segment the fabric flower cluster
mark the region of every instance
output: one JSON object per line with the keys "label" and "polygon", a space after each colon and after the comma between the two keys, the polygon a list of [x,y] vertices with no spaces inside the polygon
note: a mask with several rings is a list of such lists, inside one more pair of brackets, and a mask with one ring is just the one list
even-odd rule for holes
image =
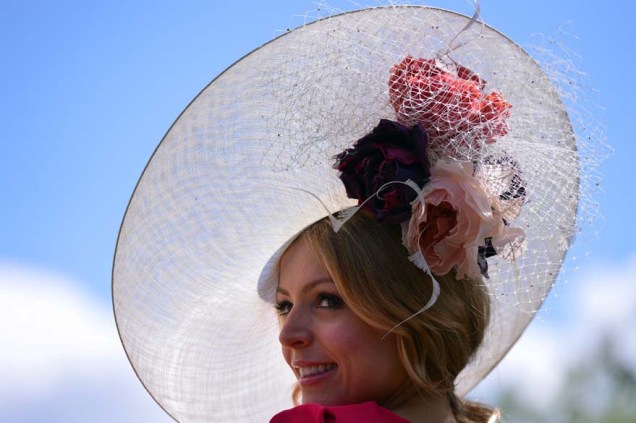
{"label": "fabric flower cluster", "polygon": [[496,255],[511,261],[524,253],[525,235],[523,229],[511,227],[509,222],[517,217],[525,199],[525,187],[517,163],[508,158],[484,159],[479,162],[461,161],[451,155],[439,159],[431,166],[430,151],[440,147],[449,150],[442,143],[452,146],[463,143],[470,148],[480,149],[482,142],[491,143],[496,137],[505,135],[509,131],[505,121],[509,114],[510,106],[499,93],[484,94],[485,82],[467,68],[455,64],[454,72],[444,69],[436,60],[418,59],[409,56],[391,69],[389,95],[399,121],[381,120],[378,126],[348,149],[336,156],[335,168],[339,171],[349,197],[358,200],[358,204],[370,212],[377,221],[403,225],[403,244],[412,256],[423,257],[425,267],[436,274],[445,274],[455,267],[458,279],[488,276],[487,258]]}

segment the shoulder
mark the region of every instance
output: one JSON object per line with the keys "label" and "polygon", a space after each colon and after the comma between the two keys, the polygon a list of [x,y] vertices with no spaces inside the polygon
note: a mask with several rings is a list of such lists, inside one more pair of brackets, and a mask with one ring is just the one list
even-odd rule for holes
{"label": "shoulder", "polygon": [[309,404],[303,405],[278,413],[271,419],[270,423],[290,423],[297,422],[320,423],[356,423],[362,421],[369,423],[412,423],[373,402],[367,402],[358,404],[339,406],[324,406],[316,404]]}

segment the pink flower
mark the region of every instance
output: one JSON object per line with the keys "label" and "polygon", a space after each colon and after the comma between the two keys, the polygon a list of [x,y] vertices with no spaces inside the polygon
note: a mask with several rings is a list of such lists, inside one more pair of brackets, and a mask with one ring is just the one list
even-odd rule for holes
{"label": "pink flower", "polygon": [[[399,121],[407,125],[418,123],[429,133],[430,148],[452,154],[453,148],[480,149],[482,142],[492,143],[496,137],[504,136],[508,131],[506,120],[509,116],[511,107],[498,92],[484,93],[486,82],[467,68],[459,65],[447,65],[437,60],[407,57],[391,69],[389,81],[389,98]],[[455,147],[448,149],[450,141]]]}
{"label": "pink flower", "polygon": [[438,161],[431,169],[431,179],[423,188],[422,193],[413,204],[413,211],[404,240],[405,245],[411,254],[420,251],[425,259],[428,266],[433,273],[441,275],[448,273],[455,266],[457,270],[457,280],[465,277],[478,278],[481,273],[477,260],[479,247],[485,247],[487,238],[493,238],[498,246],[512,241],[509,236],[516,238],[518,233],[507,232],[502,216],[497,213],[493,214],[493,210],[489,196],[483,190],[479,180],[473,177],[473,165],[469,162],[450,162]]}

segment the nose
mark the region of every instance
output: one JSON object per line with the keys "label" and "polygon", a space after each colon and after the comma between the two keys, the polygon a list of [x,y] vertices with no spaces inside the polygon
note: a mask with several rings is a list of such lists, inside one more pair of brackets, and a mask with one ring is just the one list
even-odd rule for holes
{"label": "nose", "polygon": [[310,345],[313,339],[312,320],[310,315],[305,311],[295,306],[286,316],[282,323],[281,329],[279,335],[279,341],[283,347],[299,348]]}

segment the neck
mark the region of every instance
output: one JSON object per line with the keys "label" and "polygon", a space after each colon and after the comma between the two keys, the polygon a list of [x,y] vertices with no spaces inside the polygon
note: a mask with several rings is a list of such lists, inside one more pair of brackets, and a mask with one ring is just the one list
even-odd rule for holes
{"label": "neck", "polygon": [[426,394],[417,391],[415,387],[411,386],[412,387],[403,389],[383,405],[398,415],[414,423],[456,423],[448,398],[444,396]]}

